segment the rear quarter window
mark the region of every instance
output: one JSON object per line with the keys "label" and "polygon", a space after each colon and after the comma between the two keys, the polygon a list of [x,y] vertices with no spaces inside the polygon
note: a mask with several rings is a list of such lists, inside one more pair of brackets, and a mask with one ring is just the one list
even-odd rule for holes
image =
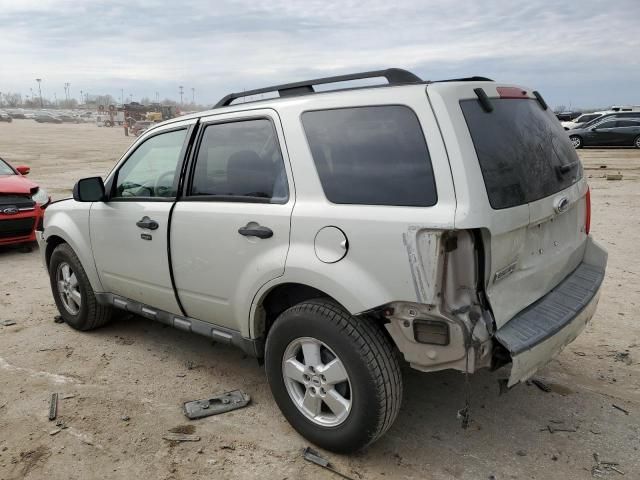
{"label": "rear quarter window", "polygon": [[304,112],[302,116],[302,122],[317,171],[327,200],[337,204],[387,205],[399,206],[431,206],[437,203],[436,187],[430,157],[422,130],[416,115],[410,108],[403,106],[371,106]]}
{"label": "rear quarter window", "polygon": [[499,99],[491,98],[491,102],[494,108],[492,112],[485,112],[477,99],[460,100],[460,105],[471,135],[482,173],[489,201],[493,209],[503,209],[528,203],[547,197],[567,188],[582,178],[582,166],[566,132],[550,111],[542,109],[537,100],[509,99]]}

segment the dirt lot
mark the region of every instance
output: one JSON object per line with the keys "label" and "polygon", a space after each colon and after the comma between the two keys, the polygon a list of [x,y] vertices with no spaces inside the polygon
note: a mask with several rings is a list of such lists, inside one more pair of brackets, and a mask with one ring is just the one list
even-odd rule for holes
{"label": "dirt lot", "polygon": [[[37,249],[28,254],[14,248],[0,249],[0,320],[15,320],[16,326],[0,327],[0,479],[225,478],[329,479],[337,477],[301,460],[300,451],[307,443],[286,423],[271,397],[262,368],[238,350],[137,318],[126,318],[94,332],[82,334],[54,321],[56,311]],[[367,451],[350,457],[324,453],[336,468],[355,479],[556,479],[591,479],[595,452],[602,461],[615,462],[625,478],[640,478],[640,325],[635,315],[640,305],[640,256],[637,242],[640,235],[640,150],[581,150],[592,188],[594,236],[608,248],[611,257],[597,315],[584,333],[538,375],[552,386],[548,394],[532,385],[522,385],[500,396],[497,381],[505,372],[481,373],[471,377],[472,421],[470,429],[462,430],[455,412],[464,406],[465,376],[455,372],[423,374],[406,369],[404,405],[398,420],[385,437]],[[105,175],[133,138],[125,138],[121,129],[98,128],[93,125],[50,125],[21,120],[0,125],[0,155],[13,163],[31,165],[33,178],[58,198],[68,195],[75,180],[86,175]],[[189,423],[181,412],[182,402],[241,387],[253,397],[250,408]],[[192,426],[201,441],[174,445],[162,438],[167,431]],[[47,420],[50,393],[60,391],[59,418],[69,427],[52,436],[56,424]],[[602,174],[612,171],[624,173],[623,181],[605,181]],[[615,478],[622,474],[609,470],[602,477]]]}

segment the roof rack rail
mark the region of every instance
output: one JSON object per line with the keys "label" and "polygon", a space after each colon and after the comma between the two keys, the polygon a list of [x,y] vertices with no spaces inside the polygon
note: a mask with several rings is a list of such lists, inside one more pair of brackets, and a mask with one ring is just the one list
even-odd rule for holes
{"label": "roof rack rail", "polygon": [[389,69],[327,77],[286,84],[279,85],[229,94],[222,98],[213,108],[217,108],[230,105],[235,99],[261,94],[273,92],[278,92],[280,97],[284,97],[302,95],[315,92],[313,86],[317,85],[357,80],[371,78],[385,77],[390,85],[420,83],[424,81],[417,76],[407,70],[396,68]]}

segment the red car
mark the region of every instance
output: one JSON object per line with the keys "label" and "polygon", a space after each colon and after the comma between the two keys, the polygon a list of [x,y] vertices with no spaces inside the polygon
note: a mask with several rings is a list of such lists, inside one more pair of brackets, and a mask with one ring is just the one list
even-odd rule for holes
{"label": "red car", "polygon": [[35,242],[35,229],[42,221],[44,210],[50,202],[50,198],[46,191],[25,177],[31,169],[25,165],[14,168],[0,157],[0,245]]}

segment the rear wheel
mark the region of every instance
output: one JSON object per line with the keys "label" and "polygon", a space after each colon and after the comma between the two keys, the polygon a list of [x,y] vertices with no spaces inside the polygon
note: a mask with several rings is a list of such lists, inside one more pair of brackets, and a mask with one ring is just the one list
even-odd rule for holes
{"label": "rear wheel", "polygon": [[573,146],[577,149],[582,148],[583,144],[582,138],[576,135],[569,136]]}
{"label": "rear wheel", "polygon": [[402,398],[402,382],[400,368],[391,343],[378,324],[369,318],[355,318],[330,300],[318,299],[303,302],[290,308],[280,315],[268,334],[265,355],[266,372],[274,398],[286,418],[299,433],[312,442],[328,450],[339,452],[350,452],[363,448],[376,440],[386,432],[397,416]]}
{"label": "rear wheel", "polygon": [[634,145],[635,147],[640,149],[640,134],[639,136],[635,138],[634,143]]}
{"label": "rear wheel", "polygon": [[112,311],[111,307],[98,304],[93,290],[86,274],[80,262],[72,248],[68,244],[64,243],[57,246],[51,256],[49,267],[50,281],[53,295],[58,309],[65,322],[75,329],[82,330],[90,330],[106,324],[110,320]]}

